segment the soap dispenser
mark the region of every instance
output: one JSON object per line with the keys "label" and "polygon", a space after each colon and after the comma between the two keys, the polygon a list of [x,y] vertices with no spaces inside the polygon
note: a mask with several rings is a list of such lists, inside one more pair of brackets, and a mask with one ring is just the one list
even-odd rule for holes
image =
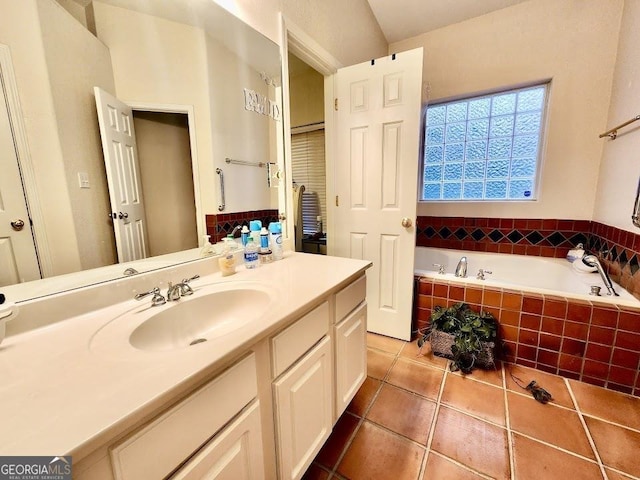
{"label": "soap dispenser", "polygon": [[203,245],[201,249],[201,255],[202,257],[206,257],[210,256],[214,254],[214,251],[213,246],[210,241],[210,235],[204,235],[203,238]]}

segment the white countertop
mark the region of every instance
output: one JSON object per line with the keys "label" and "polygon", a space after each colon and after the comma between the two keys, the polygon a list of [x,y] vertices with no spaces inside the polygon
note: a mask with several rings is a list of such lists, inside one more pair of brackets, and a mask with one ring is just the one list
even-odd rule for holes
{"label": "white countertop", "polygon": [[[272,291],[274,300],[264,312],[255,312],[257,317],[236,331],[194,346],[168,351],[150,351],[136,350],[126,341],[121,341],[136,325],[114,327],[117,317],[128,311],[142,308],[140,302],[129,300],[30,331],[7,337],[0,346],[0,455],[75,455],[83,457],[110,437],[144,418],[166,401],[192,384],[202,381],[206,372],[212,372],[253,344],[307,311],[322,297],[341,288],[361,274],[371,264],[365,261],[306,254],[287,254],[284,259],[252,270],[239,266],[235,275],[223,277],[218,273],[207,275],[192,283],[196,296],[199,289],[216,282],[256,282],[266,286]],[[95,334],[106,329],[116,332],[110,336]]]}

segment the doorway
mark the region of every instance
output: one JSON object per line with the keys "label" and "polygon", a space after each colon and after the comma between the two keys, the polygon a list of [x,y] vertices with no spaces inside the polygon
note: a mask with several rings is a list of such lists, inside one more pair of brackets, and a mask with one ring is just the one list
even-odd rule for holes
{"label": "doorway", "polygon": [[136,134],[148,236],[148,256],[155,256],[194,248],[198,247],[198,237],[192,161],[188,115],[183,113],[143,111],[133,109],[134,129]]}
{"label": "doorway", "polygon": [[322,254],[327,254],[327,194],[324,116],[324,76],[302,60],[290,52],[288,56],[290,103],[291,140],[291,163],[293,186],[293,207],[295,242],[295,250],[300,252]]}

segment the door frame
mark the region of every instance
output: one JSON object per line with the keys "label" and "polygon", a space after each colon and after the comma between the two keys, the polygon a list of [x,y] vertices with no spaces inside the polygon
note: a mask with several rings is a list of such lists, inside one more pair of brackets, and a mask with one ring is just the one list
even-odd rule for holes
{"label": "door frame", "polygon": [[200,191],[200,180],[195,128],[195,114],[193,105],[163,104],[140,102],[121,100],[135,111],[142,111],[158,113],[174,113],[187,115],[189,132],[193,181],[196,213],[196,222],[198,245],[203,237],[206,233],[205,217],[202,206]]}
{"label": "door frame", "polygon": [[36,254],[36,260],[39,266],[41,277],[44,278],[52,275],[53,270],[51,254],[48,246],[47,235],[38,192],[36,188],[36,179],[34,167],[27,139],[26,131],[20,103],[17,84],[10,49],[7,45],[0,44],[0,81],[3,83],[7,102],[9,118],[12,128],[18,164],[20,170],[22,187],[28,214],[31,221],[31,228]]}
{"label": "door frame", "polygon": [[[292,53],[324,76],[324,112],[326,180],[327,216],[326,234],[327,238],[327,254],[332,256],[335,246],[334,226],[335,196],[335,172],[336,122],[334,104],[334,76],[339,68],[344,65],[321,46],[297,25],[283,14],[281,14],[283,82],[285,153],[287,159],[291,159],[291,125],[290,120],[288,52]],[[291,207],[293,203],[291,161],[287,161],[286,166],[286,181],[287,195],[286,204]],[[288,222],[289,232],[289,238],[293,239],[293,222]],[[288,214],[293,214],[290,208]]]}

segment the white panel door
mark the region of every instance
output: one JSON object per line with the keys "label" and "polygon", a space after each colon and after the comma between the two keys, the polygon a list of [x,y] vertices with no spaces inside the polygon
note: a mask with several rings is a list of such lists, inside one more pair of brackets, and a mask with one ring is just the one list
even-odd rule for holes
{"label": "white panel door", "polygon": [[28,214],[11,124],[10,122],[3,82],[0,80],[0,286],[10,285],[41,278],[32,232],[30,219]]}
{"label": "white panel door", "polygon": [[277,380],[273,383],[276,416],[279,480],[299,480],[303,475],[331,433],[333,422],[332,414],[333,412],[331,342],[329,337],[325,337],[321,342]]}
{"label": "white panel door", "polygon": [[337,121],[337,151],[335,171],[337,202],[335,213],[335,253],[340,256],[370,260],[374,264],[367,272],[368,330],[406,340],[410,340],[411,324],[417,195],[417,177],[420,163],[419,154],[423,48],[420,48],[338,70],[336,84],[338,104]]}
{"label": "white panel door", "polygon": [[102,89],[94,87],[101,136],[112,212],[114,229],[119,263],[146,258],[148,254],[148,241],[137,148],[131,108]]}

